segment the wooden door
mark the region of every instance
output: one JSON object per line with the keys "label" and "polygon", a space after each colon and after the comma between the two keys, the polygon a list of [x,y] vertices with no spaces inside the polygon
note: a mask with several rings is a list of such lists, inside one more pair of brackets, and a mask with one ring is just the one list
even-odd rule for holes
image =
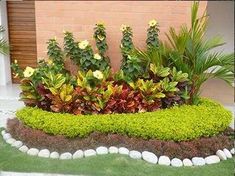
{"label": "wooden door", "polygon": [[[36,36],[35,13],[35,2],[33,1],[9,1],[7,2],[8,24],[9,35],[10,51],[10,58],[13,63],[15,59],[18,60],[20,67],[24,68],[27,66],[35,67],[37,62],[37,57]],[[15,83],[19,81],[18,79],[13,78],[13,75],[12,78],[13,83]]]}

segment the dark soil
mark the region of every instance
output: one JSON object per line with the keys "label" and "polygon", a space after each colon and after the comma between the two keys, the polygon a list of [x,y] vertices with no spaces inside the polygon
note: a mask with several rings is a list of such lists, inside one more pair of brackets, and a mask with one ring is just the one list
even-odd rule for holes
{"label": "dark soil", "polygon": [[162,155],[166,155],[172,158],[176,157],[181,159],[186,158],[191,158],[197,156],[205,157],[209,155],[215,154],[218,149],[222,149],[226,148],[230,149],[233,147],[234,135],[234,131],[230,128],[227,129],[222,133],[216,136],[210,137],[203,137],[195,140],[178,142],[170,141],[156,140],[158,139],[145,140],[140,138],[130,137],[125,135],[113,134],[106,134],[98,132],[94,132],[85,138],[67,138],[61,135],[50,135],[40,130],[29,128],[31,127],[26,126],[16,119],[8,120],[7,130],[15,139],[20,140],[29,147],[35,147],[41,149],[46,148],[51,151],[66,152],[70,152],[72,153],[79,149],[85,150],[90,148],[94,149],[100,146],[107,146],[126,147],[131,150],[145,151],[146,150],[154,153],[158,156]]}

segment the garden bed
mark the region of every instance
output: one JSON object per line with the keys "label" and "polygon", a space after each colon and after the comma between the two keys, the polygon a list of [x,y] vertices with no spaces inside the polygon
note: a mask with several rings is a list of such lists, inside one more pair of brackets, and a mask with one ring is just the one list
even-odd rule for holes
{"label": "garden bed", "polygon": [[233,147],[233,137],[234,133],[231,128],[226,129],[224,132],[212,137],[203,137],[195,140],[178,142],[153,139],[149,140],[145,140],[141,138],[130,137],[126,135],[114,134],[107,134],[98,132],[94,132],[90,134],[85,138],[75,137],[77,138],[67,138],[61,135],[51,135],[47,134],[41,130],[33,129],[24,125],[17,119],[13,119],[8,121],[7,129],[14,139],[22,141],[26,145],[31,148],[35,148],[42,149],[46,148],[52,151],[57,151],[60,153],[68,152],[73,153],[80,149],[87,150],[85,149],[96,148],[100,146],[104,146],[111,147],[109,146],[125,147],[131,150],[146,151],[146,150],[154,153],[158,156],[165,155],[171,158],[177,158],[181,159],[188,158],[192,158],[195,156],[207,157],[207,156],[215,154],[217,150],[225,148],[229,149]]}

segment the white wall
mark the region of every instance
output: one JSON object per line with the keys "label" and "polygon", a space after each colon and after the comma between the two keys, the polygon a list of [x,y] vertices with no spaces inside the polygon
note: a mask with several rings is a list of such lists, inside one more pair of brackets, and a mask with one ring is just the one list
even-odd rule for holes
{"label": "white wall", "polygon": [[232,1],[208,1],[207,6],[207,12],[210,17],[209,16],[209,20],[208,29],[206,35],[209,38],[214,37],[212,36],[218,35],[222,36],[224,40],[227,43],[223,46],[217,48],[224,51],[225,52],[233,52],[234,50],[234,2]]}
{"label": "white wall", "polygon": [[[11,75],[10,64],[10,60],[9,56],[5,56],[1,54],[0,55],[0,85],[5,85],[9,83],[11,83]],[[8,33],[7,16],[6,5],[6,1],[2,0],[4,1],[0,1],[0,25],[4,26],[5,30],[6,30],[3,35],[6,40],[8,40]]]}

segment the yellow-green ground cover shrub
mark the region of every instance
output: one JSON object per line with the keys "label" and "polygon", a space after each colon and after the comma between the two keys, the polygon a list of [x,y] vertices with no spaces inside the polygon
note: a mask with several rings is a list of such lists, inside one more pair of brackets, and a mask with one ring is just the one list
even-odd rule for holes
{"label": "yellow-green ground cover shrub", "polygon": [[47,133],[55,135],[59,134],[69,137],[85,137],[93,132],[112,133],[125,134],[132,136],[148,139],[152,139],[171,140],[178,141],[195,139],[204,136],[213,136],[226,129],[232,118],[231,113],[225,109],[219,104],[211,100],[205,99],[201,99],[199,105],[188,105],[176,106],[172,108],[150,112],[130,114],[121,114],[87,115],[78,115],[55,113],[41,110],[37,108],[26,107],[16,112],[16,117],[26,125],[33,128],[42,130]]}

